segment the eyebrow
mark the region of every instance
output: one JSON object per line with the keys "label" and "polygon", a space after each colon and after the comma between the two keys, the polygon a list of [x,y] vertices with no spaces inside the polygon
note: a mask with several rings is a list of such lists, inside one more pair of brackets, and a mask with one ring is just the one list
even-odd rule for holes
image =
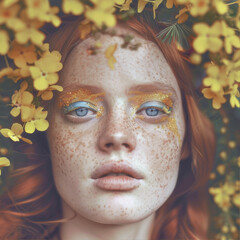
{"label": "eyebrow", "polygon": [[[143,84],[135,86],[130,87],[129,91],[126,93],[129,95],[137,95],[137,91],[138,92],[147,93],[153,93],[161,91],[164,93],[169,92],[171,92],[174,97],[177,97],[176,90],[172,87],[166,84],[158,82],[152,82],[154,83],[147,84]],[[135,91],[136,93],[134,93]]]}

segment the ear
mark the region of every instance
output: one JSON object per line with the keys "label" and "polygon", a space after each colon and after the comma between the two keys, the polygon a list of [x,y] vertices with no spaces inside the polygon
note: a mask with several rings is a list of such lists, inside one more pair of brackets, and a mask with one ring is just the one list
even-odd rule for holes
{"label": "ear", "polygon": [[190,146],[190,145],[186,139],[186,137],[183,142],[181,155],[180,160],[183,160],[189,157],[191,153]]}

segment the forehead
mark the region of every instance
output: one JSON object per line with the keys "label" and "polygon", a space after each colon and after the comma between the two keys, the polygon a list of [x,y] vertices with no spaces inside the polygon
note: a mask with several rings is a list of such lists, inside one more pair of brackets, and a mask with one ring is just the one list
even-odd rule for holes
{"label": "forehead", "polygon": [[[77,44],[68,56],[61,74],[61,84],[65,87],[77,86],[78,84],[95,86],[102,89],[107,92],[125,92],[128,90],[141,85],[157,85],[161,88],[172,88],[180,98],[180,91],[175,77],[170,67],[159,48],[156,44],[143,38],[133,31],[122,27],[122,26],[115,27],[117,36],[102,35],[98,41],[101,41],[102,46],[96,55],[89,55],[87,50],[95,45],[96,41],[91,37]],[[134,43],[140,43],[140,47],[136,50],[131,50],[126,48],[122,48],[123,39],[120,35],[129,34],[134,37],[132,41]],[[114,66],[114,71],[108,65],[108,61],[104,53],[107,48],[117,43],[117,49],[113,55],[117,61]]]}

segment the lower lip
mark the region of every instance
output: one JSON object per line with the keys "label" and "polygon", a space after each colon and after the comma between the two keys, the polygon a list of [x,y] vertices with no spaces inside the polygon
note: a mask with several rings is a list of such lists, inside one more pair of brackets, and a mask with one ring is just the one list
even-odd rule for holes
{"label": "lower lip", "polygon": [[127,190],[131,190],[136,188],[139,187],[140,183],[140,181],[141,180],[126,176],[108,176],[100,178],[99,178],[95,180],[95,185],[99,188],[105,190],[120,190],[122,191]]}

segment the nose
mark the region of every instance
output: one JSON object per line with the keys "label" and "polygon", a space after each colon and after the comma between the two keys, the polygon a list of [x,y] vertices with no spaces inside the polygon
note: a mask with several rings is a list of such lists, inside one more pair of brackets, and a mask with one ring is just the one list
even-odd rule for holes
{"label": "nose", "polygon": [[110,120],[106,122],[106,126],[103,131],[99,138],[99,148],[103,151],[109,153],[113,151],[123,151],[130,152],[134,150],[136,146],[136,139],[133,133],[133,131],[129,123],[126,121],[118,119],[110,119]]}

